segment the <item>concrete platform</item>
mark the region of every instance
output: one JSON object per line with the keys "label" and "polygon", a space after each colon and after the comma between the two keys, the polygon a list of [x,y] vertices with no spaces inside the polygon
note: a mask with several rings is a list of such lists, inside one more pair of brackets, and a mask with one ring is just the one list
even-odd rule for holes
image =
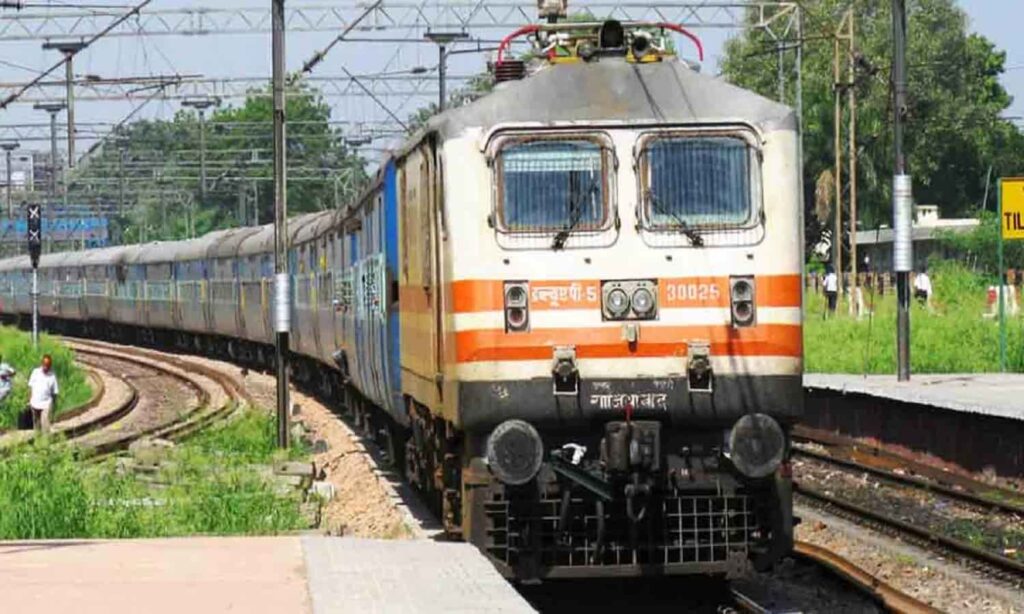
{"label": "concrete platform", "polygon": [[161,614],[243,612],[247,614],[330,614],[344,612],[432,613],[437,612],[533,612],[532,608],[487,562],[473,546],[421,540],[386,541],[320,537],[275,537],[267,538],[203,538],[107,541],[91,540],[0,542],[0,612],[106,614],[143,612]]}
{"label": "concrete platform", "polygon": [[879,376],[875,375],[867,376],[840,374],[804,374],[804,389],[835,391],[842,393],[867,395],[905,403],[929,406],[949,410],[1024,420],[1024,374],[967,374],[913,375],[910,382],[897,382],[894,375]]}
{"label": "concrete platform", "polygon": [[1024,477],[1024,374],[913,375],[910,382],[899,383],[894,376],[869,376],[825,374],[806,374],[804,378],[805,400],[804,424],[809,427],[884,444],[936,465],[1015,478]]}

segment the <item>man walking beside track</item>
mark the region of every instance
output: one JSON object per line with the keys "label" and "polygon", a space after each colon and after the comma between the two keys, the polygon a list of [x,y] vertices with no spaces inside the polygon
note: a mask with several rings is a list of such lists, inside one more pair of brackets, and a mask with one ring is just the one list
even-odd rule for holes
{"label": "man walking beside track", "polygon": [[32,414],[34,430],[49,433],[51,415],[59,390],[57,379],[52,367],[52,360],[50,355],[44,355],[41,362],[41,366],[33,370],[29,378],[30,399],[29,405]]}
{"label": "man walking beside track", "polygon": [[839,284],[838,277],[831,265],[826,265],[826,273],[823,282],[823,287],[827,303],[827,315],[834,315],[837,308]]}

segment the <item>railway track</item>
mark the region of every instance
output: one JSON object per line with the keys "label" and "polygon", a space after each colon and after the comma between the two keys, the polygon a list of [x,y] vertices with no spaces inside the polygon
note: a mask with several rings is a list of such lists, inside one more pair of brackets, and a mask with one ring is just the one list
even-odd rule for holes
{"label": "railway track", "polygon": [[[86,456],[94,460],[101,459],[128,448],[133,442],[148,436],[175,441],[183,439],[230,415],[240,403],[251,401],[240,385],[224,373],[189,360],[153,351],[88,340],[65,339],[94,382],[94,396],[83,406],[63,415],[54,424],[52,428]],[[105,381],[115,382],[125,390],[111,403],[106,397],[109,391]],[[15,440],[23,441],[33,435],[27,433]],[[110,406],[101,409],[105,399]]]}
{"label": "railway track", "polygon": [[[873,605],[879,610],[907,614],[937,614],[939,610],[905,593],[866,571],[837,553],[807,542],[796,541],[793,553],[794,562],[817,577],[826,576],[840,583],[844,588],[866,600],[862,607],[846,608],[860,611]],[[745,614],[776,614],[812,611],[829,612],[828,605],[801,603],[798,598],[787,602],[785,594],[780,598],[772,595],[748,581],[741,581],[732,584],[729,589],[732,606],[720,610],[741,612]]]}
{"label": "railway track", "polygon": [[1024,492],[980,480],[968,472],[954,468],[941,468],[921,462],[880,446],[824,431],[798,426],[793,431],[794,441],[816,444],[828,450],[828,454],[824,455],[802,447],[795,447],[793,452],[799,456],[821,460],[873,474],[881,478],[937,493],[982,507],[987,507],[1000,511],[1024,515]]}
{"label": "railway track", "polygon": [[[1019,502],[1022,495],[964,475],[946,472],[910,459],[902,458],[891,452],[868,446],[870,453],[845,441],[840,445],[830,437],[816,437],[813,431],[803,430],[796,435],[803,441],[825,446],[828,452],[824,453],[800,447],[794,448],[794,455],[818,463],[832,465],[845,470],[865,473],[883,482],[924,492],[978,509],[1024,518],[1024,507]],[[928,549],[954,555],[973,569],[1017,586],[1024,584],[1024,562],[950,536],[929,528],[829,493],[796,480],[793,490],[811,504],[887,534],[899,537]]]}
{"label": "railway track", "polygon": [[250,401],[243,389],[231,378],[216,370],[189,360],[154,351],[88,340],[68,339],[68,344],[80,357],[123,364],[135,373],[124,378],[133,390],[132,409],[116,421],[107,420],[94,422],[73,437],[73,441],[93,456],[103,457],[127,448],[133,442],[147,436],[175,441],[183,439],[226,417],[234,411],[240,402]]}

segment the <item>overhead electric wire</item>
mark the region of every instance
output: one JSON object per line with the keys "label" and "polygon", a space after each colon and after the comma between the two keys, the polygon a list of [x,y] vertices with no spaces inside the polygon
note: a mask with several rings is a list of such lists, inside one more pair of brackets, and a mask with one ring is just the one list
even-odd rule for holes
{"label": "overhead electric wire", "polygon": [[378,0],[369,6],[355,19],[348,24],[342,32],[323,49],[318,51],[308,60],[304,63],[299,76],[304,75],[309,73],[324,59],[331,49],[344,39],[353,29],[382,4],[383,0]]}
{"label": "overhead electric wire", "polygon": [[153,0],[144,0],[110,24],[106,28],[84,42],[80,48],[64,54],[63,58],[29,83],[0,101],[0,110],[5,109],[24,94],[30,88],[63,66],[72,58],[133,16],[138,14],[144,7],[150,4]]}
{"label": "overhead electric wire", "polygon": [[408,125],[403,121],[367,87],[354,75],[346,68],[342,66],[342,69],[356,85],[360,87],[364,92],[398,124],[405,130],[409,130]]}

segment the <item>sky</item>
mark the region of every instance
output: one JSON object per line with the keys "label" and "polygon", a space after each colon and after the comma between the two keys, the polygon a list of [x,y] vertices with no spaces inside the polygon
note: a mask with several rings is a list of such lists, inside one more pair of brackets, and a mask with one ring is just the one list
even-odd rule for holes
{"label": "sky", "polygon": [[[238,76],[265,78],[270,72],[269,33],[236,35],[120,37],[101,40],[75,58],[75,74],[108,77],[161,74],[199,74],[212,78]],[[1024,41],[1015,18],[1024,0],[959,0],[971,21],[971,28],[989,38],[1006,53],[1008,70],[1002,81],[1015,100],[1007,116],[1024,116]],[[355,42],[338,45],[314,73],[319,78],[343,75],[345,69],[357,74],[406,71],[417,65],[430,70],[423,78],[432,88],[437,60],[437,48],[428,43],[406,45]],[[56,61],[58,52],[41,49],[40,43],[3,41],[4,19],[11,15],[10,9],[0,9],[0,81],[8,84],[26,81]],[[83,134],[90,133],[87,123],[116,123],[126,116],[140,102],[78,102],[75,113]],[[387,119],[386,111],[364,96],[331,98],[334,118],[358,122]],[[289,70],[294,70],[334,37],[329,32],[307,33],[295,32],[288,36],[287,61]],[[701,70],[716,75],[726,39],[738,31],[725,29],[694,29],[704,42],[707,58]],[[46,115],[29,104],[15,104],[0,113],[0,127],[13,124],[46,122]],[[485,57],[477,52],[451,57],[449,72],[454,77],[452,86],[457,86],[459,77],[480,72]],[[428,96],[384,99],[394,114],[403,119],[433,98]],[[180,107],[180,101],[154,101],[147,104],[135,117],[171,117]],[[147,8],[148,12],[199,6],[195,0],[154,0]],[[409,30],[358,34],[360,38],[383,36],[422,40],[423,30],[414,28]],[[54,4],[91,7],[101,3],[123,7],[131,0],[64,0]],[[224,3],[206,3],[202,6],[269,7],[268,0],[232,0]],[[490,29],[472,33],[491,42],[507,33],[507,29]],[[288,6],[325,6],[324,0],[289,0]],[[45,141],[24,142],[23,148],[42,150],[49,146]],[[574,0],[570,5],[576,7],[594,3],[608,6],[609,2]],[[78,147],[79,155],[91,143],[85,139]],[[412,5],[413,0],[395,0],[394,4]],[[422,0],[423,5],[437,5],[438,0]],[[689,46],[681,41],[678,47],[688,54]],[[34,0],[34,5],[45,4],[51,0]],[[64,78],[62,68],[54,78]],[[43,10],[26,8],[23,13]],[[368,157],[380,154],[370,149]],[[351,5],[353,0],[335,3]],[[504,0],[494,6],[510,3]]]}

